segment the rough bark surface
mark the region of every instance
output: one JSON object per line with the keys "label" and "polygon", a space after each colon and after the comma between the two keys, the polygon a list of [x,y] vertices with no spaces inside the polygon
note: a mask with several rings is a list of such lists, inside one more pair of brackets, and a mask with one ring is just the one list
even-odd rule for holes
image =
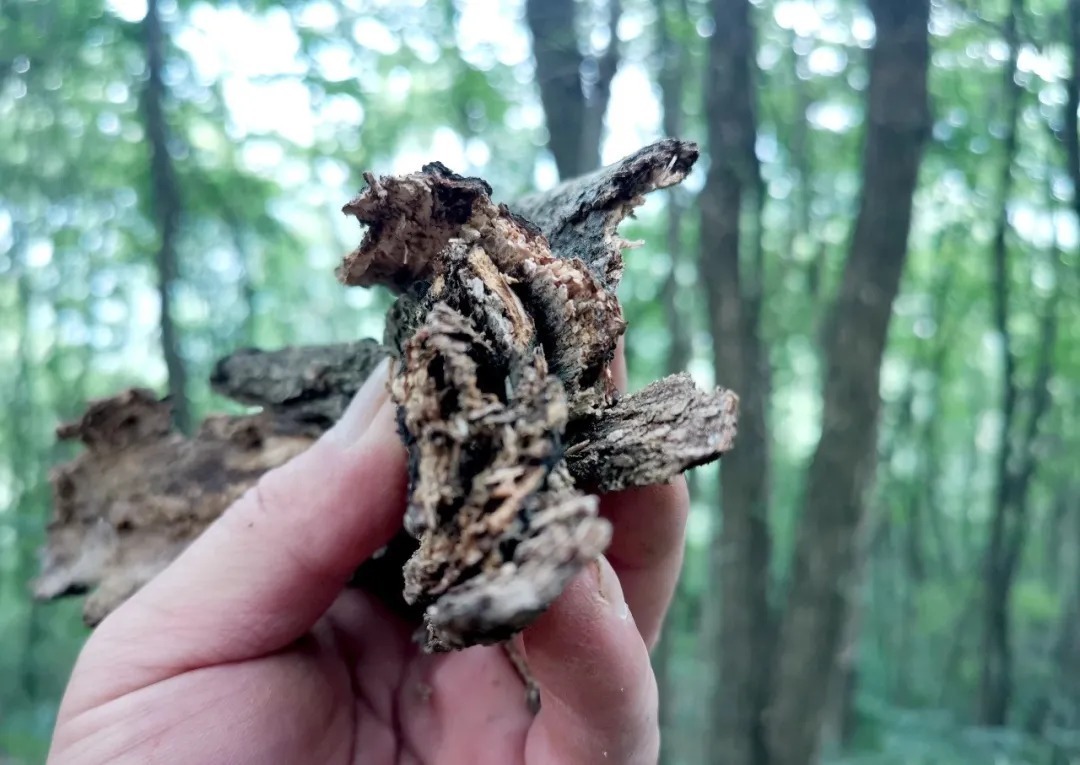
{"label": "rough bark surface", "polygon": [[218,363],[211,378],[216,391],[263,409],[258,415],[209,418],[190,440],[169,429],[167,404],[140,390],[93,404],[81,421],[61,429],[61,437],[81,437],[88,451],[56,473],[57,506],[38,596],[55,597],[97,587],[86,614],[94,623],[158,571],[264,472],[297,454],[336,420],[370,371],[387,353],[397,357],[390,392],[398,407],[399,429],[410,454],[410,499],[398,539],[358,571],[353,584],[377,589],[407,613],[422,617],[427,649],[446,650],[505,640],[531,622],[556,598],[573,575],[605,549],[611,535],[592,492],[667,481],[690,466],[716,459],[733,445],[738,398],[728,391],[701,392],[683,375],[665,379],[632,396],[619,397],[607,369],[625,325],[615,291],[622,268],[617,225],[650,190],[679,182],[697,155],[694,145],[669,139],[648,147],[610,168],[521,203],[537,223],[493,201],[486,182],[456,175],[437,162],[409,176],[367,177],[367,188],[343,209],[368,227],[359,247],[347,256],[337,274],[346,285],[387,285],[400,294],[388,317],[385,344],[368,341],[337,346],[239,351]]}
{"label": "rough bark surface", "polygon": [[713,460],[717,452],[726,452],[734,445],[739,398],[729,390],[706,392],[697,389],[688,374],[682,373],[664,379],[622,399],[604,412],[602,417],[586,420],[582,425],[587,436],[575,439],[565,453],[570,470],[578,484],[602,493],[655,482],[655,476],[676,474],[686,469]]}
{"label": "rough bark surface", "polygon": [[613,165],[562,184],[549,191],[530,195],[513,204],[513,210],[539,227],[548,239],[553,253],[564,259],[581,259],[606,288],[615,289],[622,275],[621,249],[636,246],[618,237],[616,227],[634,208],[642,203],[644,194],[680,183],[696,163],[700,151],[692,142],[667,139],[644,148]]}
{"label": "rough bark surface", "polygon": [[611,537],[608,523],[596,516],[596,498],[584,492],[664,481],[690,466],[713,459],[732,444],[737,399],[730,393],[701,394],[684,378],[673,378],[619,402],[607,369],[625,325],[614,290],[623,272],[618,224],[649,191],[679,182],[698,156],[694,145],[671,140],[652,145],[611,167],[517,203],[516,212],[491,200],[491,189],[482,180],[458,176],[436,162],[409,176],[375,178],[344,210],[369,227],[360,246],[348,256],[338,274],[346,284],[381,285],[404,291],[393,314],[400,327],[392,333],[401,355],[392,391],[411,458],[411,498],[404,526],[421,544],[405,567],[405,601],[424,607],[428,647],[436,651],[505,640],[543,611],[584,564],[601,553]]}

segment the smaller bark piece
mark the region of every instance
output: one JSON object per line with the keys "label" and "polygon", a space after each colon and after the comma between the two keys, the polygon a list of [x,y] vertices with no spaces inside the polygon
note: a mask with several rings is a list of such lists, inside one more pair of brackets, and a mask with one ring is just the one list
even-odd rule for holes
{"label": "smaller bark piece", "polygon": [[663,483],[689,468],[712,461],[733,447],[737,429],[738,398],[733,392],[722,389],[706,392],[697,389],[689,375],[683,373],[663,379],[634,394],[622,398],[596,418],[579,424],[581,434],[566,452],[568,467],[577,482],[592,491],[605,493],[630,487]]}
{"label": "smaller bark piece", "polygon": [[60,439],[80,439],[88,449],[53,472],[54,508],[40,575],[34,586],[35,597],[49,599],[93,590],[84,607],[84,620],[92,627],[161,570],[266,471],[281,464],[307,448],[312,439],[299,434],[282,434],[268,415],[208,418],[190,440],[170,428],[170,405],[147,390],[133,389],[109,399],[93,402],[81,419],[58,428]]}
{"label": "smaller bark piece", "polygon": [[93,627],[170,562],[261,475],[305,450],[315,438],[339,418],[346,405],[386,353],[378,343],[368,340],[350,344],[286,348],[276,352],[241,350],[217,363],[212,381],[216,390],[241,402],[266,407],[259,415],[209,417],[190,439],[171,429],[170,404],[144,389],[133,389],[110,398],[92,402],[78,420],[58,427],[59,439],[82,441],[87,450],[53,472],[54,515],[49,525],[40,574],[33,587],[36,598],[51,599],[91,592],[84,607],[84,620]]}
{"label": "smaller bark piece", "polygon": [[281,420],[291,420],[316,435],[327,429],[340,418],[352,397],[378,363],[389,354],[388,350],[374,340],[362,340],[355,343],[320,346],[287,347],[280,350],[241,349],[222,359],[215,365],[210,382],[215,391],[241,403],[264,407]]}

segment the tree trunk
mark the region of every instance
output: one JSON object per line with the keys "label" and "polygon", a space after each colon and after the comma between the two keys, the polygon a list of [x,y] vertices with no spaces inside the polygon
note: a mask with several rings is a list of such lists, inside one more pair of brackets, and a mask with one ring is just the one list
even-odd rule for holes
{"label": "tree trunk", "polygon": [[165,88],[163,79],[164,57],[164,41],[158,0],[148,0],[146,15],[142,24],[143,43],[148,73],[142,97],[142,106],[150,154],[150,185],[153,211],[159,239],[156,259],[160,304],[160,323],[163,353],[168,373],[168,384],[174,420],[182,431],[189,431],[191,422],[190,406],[187,397],[187,370],[183,357],[179,335],[173,316],[173,292],[179,279],[178,256],[176,246],[182,203],[175,170],[168,146],[168,129],[164,112]]}
{"label": "tree trunk", "polygon": [[[41,508],[34,501],[40,478],[41,462],[37,457],[37,438],[40,430],[36,421],[35,392],[35,365],[30,319],[33,308],[33,293],[28,266],[25,261],[25,235],[23,227],[17,220],[12,229],[11,255],[15,272],[15,314],[18,318],[12,398],[20,406],[12,406],[5,416],[10,442],[20,447],[12,451],[10,467],[15,478],[12,507],[16,515],[8,523],[15,534],[16,561],[12,569],[13,579],[20,591],[35,568],[38,542],[30,538],[29,529],[38,527],[37,514]],[[11,679],[15,689],[28,701],[37,701],[39,672],[34,653],[38,640],[38,604],[30,603],[23,617],[23,639],[20,645],[10,647],[20,654],[17,677]]]}
{"label": "tree trunk", "polygon": [[[856,702],[859,680],[860,641],[865,607],[865,596],[855,595],[849,608],[843,631],[837,659],[837,671],[833,674],[828,705],[826,727],[838,751],[842,752],[851,742],[857,727],[858,717]],[[856,539],[856,555],[853,580],[862,582],[869,560],[869,550],[872,533],[864,533],[863,538]]]}
{"label": "tree trunk", "polygon": [[[680,135],[683,128],[683,98],[687,64],[686,48],[676,39],[675,30],[689,19],[685,0],[656,0],[657,23],[660,64],[659,80],[662,98],[664,133],[671,138]],[[680,305],[679,295],[685,296],[685,288],[680,288],[677,281],[678,266],[683,254],[682,225],[684,212],[677,189],[672,189],[666,197],[666,247],[670,260],[670,268],[661,293],[669,339],[666,367],[669,374],[685,371],[691,356],[691,336],[687,313]],[[666,765],[676,762],[673,743],[678,739],[679,728],[675,713],[678,691],[674,678],[675,637],[679,630],[687,628],[677,620],[685,597],[684,579],[680,577],[672,608],[665,623],[661,639],[654,652],[653,664],[658,686],[661,739],[660,763]]]}
{"label": "tree trunk", "polygon": [[[1080,507],[1074,499],[1078,494],[1075,487],[1068,487],[1059,493],[1056,510],[1064,519],[1064,525],[1071,522],[1073,538],[1078,544],[1061,546],[1069,550],[1065,580],[1072,583],[1066,591],[1067,603],[1063,611],[1058,641],[1055,651],[1059,679],[1053,713],[1053,722],[1063,730],[1080,728],[1080,686],[1074,681],[1080,674],[1080,556],[1076,551],[1080,549]],[[1066,150],[1067,172],[1073,183],[1073,206],[1078,220],[1080,220],[1080,126],[1078,116],[1080,109],[1080,0],[1069,0],[1067,12],[1068,38],[1072,60],[1070,76],[1066,83],[1067,97],[1065,109],[1065,134],[1063,140]],[[1055,747],[1053,765],[1064,765],[1075,760],[1078,747],[1072,747],[1071,751],[1057,743]],[[1070,513],[1067,507],[1071,498],[1073,506]]]}
{"label": "tree trunk", "polygon": [[[1061,730],[1074,730],[1080,727],[1080,685],[1075,680],[1080,674],[1080,554],[1080,511],[1080,505],[1074,505],[1070,517],[1065,520],[1065,526],[1076,544],[1070,546],[1070,555],[1064,566],[1066,578],[1070,583],[1063,591],[1064,602],[1053,656],[1057,669],[1057,677],[1050,690],[1051,698],[1050,723]],[[1063,765],[1074,763],[1080,747],[1054,742],[1052,765]],[[1077,497],[1076,486],[1065,488],[1061,496]]]}
{"label": "tree trunk", "polygon": [[1070,76],[1066,83],[1067,97],[1065,112],[1065,132],[1064,141],[1067,151],[1068,173],[1073,185],[1073,206],[1078,220],[1080,220],[1080,168],[1080,120],[1078,113],[1080,109],[1080,0],[1068,0],[1067,20],[1068,36],[1072,59]]}
{"label": "tree trunk", "polygon": [[810,127],[807,115],[811,100],[808,84],[800,75],[806,65],[805,57],[796,50],[801,39],[797,33],[792,33],[790,38],[792,67],[791,71],[794,94],[794,112],[791,118],[791,140],[789,149],[792,166],[797,176],[793,204],[793,220],[791,240],[787,254],[789,258],[798,255],[798,263],[812,250],[813,255],[806,259],[805,276],[808,295],[815,304],[819,299],[824,267],[825,249],[815,239],[811,230],[811,209],[813,198],[813,169],[810,140]]}
{"label": "tree trunk", "polygon": [[824,692],[834,676],[857,563],[857,541],[876,464],[880,369],[892,307],[904,266],[917,178],[930,121],[927,90],[929,0],[870,0],[870,4],[878,35],[870,60],[862,193],[856,225],[825,344],[822,433],[808,472],[787,605],[780,630],[773,703],[768,716],[768,741],[773,765],[804,765],[815,761],[820,747]]}
{"label": "tree trunk", "polygon": [[241,271],[239,288],[244,310],[242,321],[236,332],[239,342],[246,346],[254,346],[256,338],[257,306],[258,298],[255,287],[253,255],[248,243],[248,237],[239,218],[227,204],[223,204],[221,210],[223,220],[233,244],[233,248],[241,265]]}
{"label": "tree trunk", "polygon": [[[761,196],[760,170],[755,152],[756,122],[752,72],[756,47],[747,0],[713,0],[712,7],[716,30],[709,42],[706,103],[710,168],[701,197],[701,267],[705,285],[717,376],[738,389],[741,398],[739,445],[726,459],[721,469],[722,523],[720,537],[711,550],[711,577],[721,583],[721,600],[712,654],[719,672],[708,707],[713,718],[709,739],[710,761],[730,765],[759,765],[765,762],[762,717],[765,702],[770,636],[768,601],[769,544],[768,515],[769,450],[766,417],[768,383],[757,318],[760,271],[757,263],[749,279],[740,263],[741,227],[744,204],[756,208]],[[748,248],[756,259],[758,247],[752,243]]]}
{"label": "tree trunk", "polygon": [[1009,302],[1010,284],[1007,240],[1008,228],[1008,206],[1013,190],[1012,168],[1017,154],[1017,135],[1022,91],[1015,79],[1018,51],[1017,26],[1023,0],[1012,0],[1005,26],[1005,39],[1010,52],[1003,76],[1003,94],[1007,111],[997,217],[992,247],[994,323],[1000,340],[1002,371],[1002,405],[996,466],[996,485],[990,535],[984,563],[984,580],[979,705],[979,720],[985,726],[1002,726],[1006,724],[1012,687],[1009,597],[1013,575],[1007,564],[1010,531],[1009,520],[1014,490],[1010,464],[1014,458],[1012,440],[1018,395],[1015,354],[1009,324]]}
{"label": "tree trunk", "polygon": [[[1030,410],[1024,432],[1006,435],[1013,447],[1009,450],[999,496],[1003,503],[1001,527],[1001,548],[990,550],[999,555],[997,560],[987,556],[987,576],[984,594],[984,657],[990,648],[1004,649],[997,655],[1000,663],[994,667],[1002,673],[982,684],[981,707],[983,724],[1005,726],[1007,722],[1012,688],[1012,659],[1010,637],[1011,629],[1010,616],[1013,585],[1028,534],[1030,489],[1038,465],[1035,450],[1042,423],[1051,402],[1050,390],[1058,325],[1058,305],[1061,295],[1060,254],[1055,248],[1052,257],[1056,272],[1054,289],[1043,307],[1037,343],[1038,351],[1032,383],[1024,392]],[[992,685],[992,680],[1002,677],[1005,682],[999,686]],[[997,511],[995,507],[994,532],[998,530]],[[1004,630],[998,633],[990,633],[991,629]],[[1001,715],[995,718],[988,714]]]}
{"label": "tree trunk", "polygon": [[618,65],[617,25],[621,14],[620,0],[610,0],[609,44],[601,55],[583,55],[579,47],[575,25],[575,0],[526,0],[526,20],[532,35],[537,80],[547,121],[550,147],[562,180],[577,176],[599,167],[603,122],[610,96],[610,86]]}
{"label": "tree trunk", "polygon": [[943,514],[941,506],[939,487],[943,460],[941,439],[942,435],[941,414],[943,410],[943,383],[948,352],[954,347],[954,333],[952,324],[947,326],[949,314],[947,307],[956,280],[957,268],[951,263],[946,265],[935,290],[933,302],[933,316],[937,328],[927,370],[933,382],[929,412],[922,426],[919,450],[923,476],[921,483],[920,500],[925,507],[930,533],[935,545],[935,574],[945,577],[950,583],[956,579],[953,553],[948,536],[942,524]]}
{"label": "tree trunk", "polygon": [[[687,24],[689,15],[686,0],[656,0],[656,9],[658,17],[659,51],[662,59],[659,79],[663,109],[663,131],[669,137],[678,137],[684,129],[683,108],[684,87],[688,72],[688,57],[686,47],[676,38],[675,31],[678,27],[672,20],[678,19],[678,24]],[[662,290],[662,298],[670,339],[667,358],[667,371],[672,374],[685,370],[691,356],[691,334],[686,312],[680,308],[680,295],[685,296],[687,288],[679,287],[677,279],[678,265],[683,256],[682,227],[684,212],[678,189],[674,189],[666,196],[666,240],[670,263],[670,268]]]}

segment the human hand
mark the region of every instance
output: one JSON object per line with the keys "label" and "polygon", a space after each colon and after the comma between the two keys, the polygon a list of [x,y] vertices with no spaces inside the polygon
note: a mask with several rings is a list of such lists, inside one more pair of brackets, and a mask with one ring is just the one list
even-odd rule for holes
{"label": "human hand", "polygon": [[[388,542],[400,527],[406,499],[406,455],[394,427],[394,410],[385,393],[386,367],[364,384],[340,422],[301,456],[267,474],[162,572],[101,623],[84,646],[61,705],[49,763],[406,763],[410,765],[655,763],[658,750],[657,691],[647,652],[657,639],[680,569],[688,499],[684,482],[630,490],[601,499],[601,513],[613,523],[613,540],[605,556],[582,571],[550,609],[515,640],[541,690],[541,711],[530,712],[522,680],[500,647],[478,647],[448,654],[426,655],[410,640],[414,628],[389,612],[373,595],[344,587],[356,567]],[[619,356],[615,377],[625,379]]]}

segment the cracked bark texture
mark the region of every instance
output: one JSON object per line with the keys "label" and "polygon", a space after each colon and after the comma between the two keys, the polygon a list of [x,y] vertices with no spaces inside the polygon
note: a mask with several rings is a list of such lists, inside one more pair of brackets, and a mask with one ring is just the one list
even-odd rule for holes
{"label": "cracked bark texture", "polygon": [[386,286],[400,295],[389,314],[384,341],[264,352],[246,348],[219,362],[211,378],[216,391],[263,410],[257,415],[209,418],[190,440],[169,429],[167,404],[140,390],[94,404],[80,423],[62,428],[61,437],[80,437],[89,450],[57,473],[57,504],[39,596],[52,597],[98,587],[88,604],[87,620],[97,621],[161,568],[262,474],[302,450],[335,421],[369,372],[388,353],[397,357],[390,393],[398,408],[399,429],[410,454],[410,498],[398,539],[358,571],[353,584],[377,589],[406,613],[423,619],[423,643],[433,651],[504,641],[540,615],[581,568],[602,553],[610,540],[611,526],[597,515],[597,492],[667,481],[689,467],[716,459],[734,443],[738,398],[729,391],[699,392],[685,374],[665,379],[631,396],[619,396],[608,368],[626,325],[615,292],[622,270],[623,241],[615,229],[646,193],[682,181],[698,156],[694,144],[666,139],[609,167],[508,207],[494,202],[486,182],[457,175],[438,162],[405,176],[365,177],[368,186],[342,209],[367,227],[361,242],[337,270],[345,285]]}

